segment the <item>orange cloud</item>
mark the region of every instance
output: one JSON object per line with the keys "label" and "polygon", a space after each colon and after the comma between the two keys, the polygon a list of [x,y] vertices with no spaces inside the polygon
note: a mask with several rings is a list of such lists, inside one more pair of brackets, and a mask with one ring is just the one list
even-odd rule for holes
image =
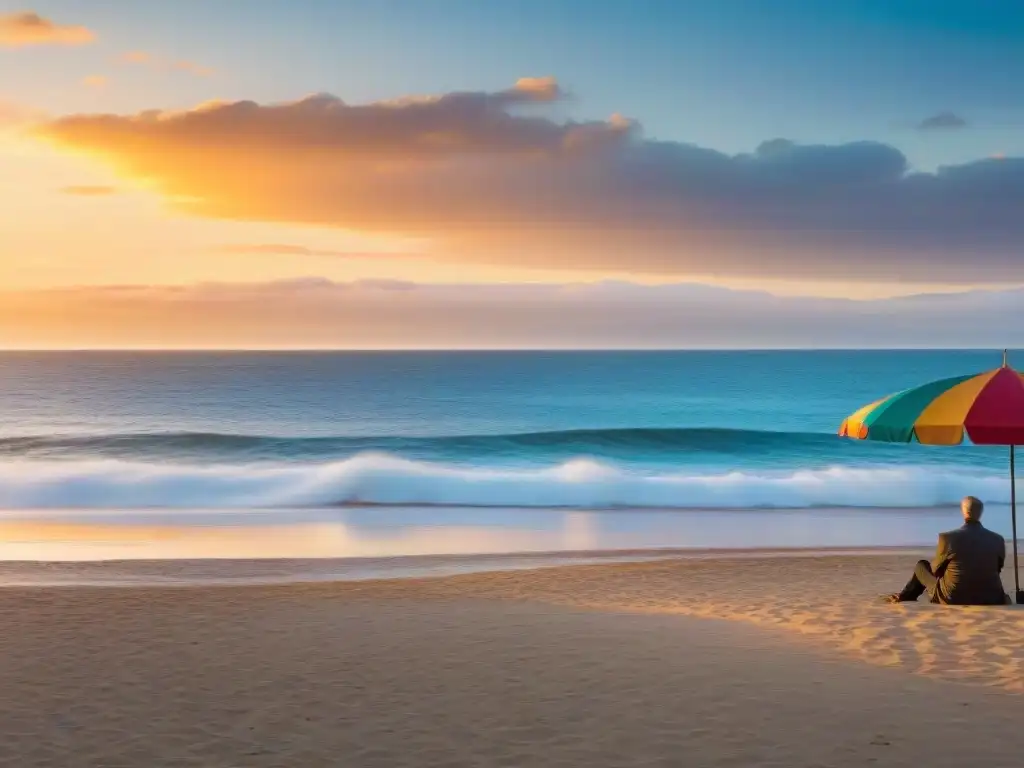
{"label": "orange cloud", "polygon": [[126,63],[139,64],[148,64],[152,62],[153,58],[149,53],[142,51],[129,51],[122,55],[121,60]]}
{"label": "orange cloud", "polygon": [[565,95],[554,77],[546,76],[548,77],[533,77],[519,78],[514,86],[514,90],[532,95],[537,101],[553,101]]}
{"label": "orange cloud", "polygon": [[205,77],[210,76],[215,72],[212,68],[186,60],[179,60],[172,63],[170,67],[175,70],[188,73],[200,77]]}
{"label": "orange cloud", "polygon": [[92,197],[113,195],[117,192],[116,188],[111,186],[91,185],[72,185],[61,188],[62,193],[75,196]]}
{"label": "orange cloud", "polygon": [[0,46],[19,47],[38,45],[80,45],[92,42],[95,38],[94,32],[83,26],[57,24],[33,12],[22,12],[0,16]]}
{"label": "orange cloud", "polygon": [[18,129],[28,127],[48,119],[48,115],[40,110],[20,104],[0,100],[0,131],[7,129]]}
{"label": "orange cloud", "polygon": [[101,75],[91,75],[83,78],[82,82],[86,87],[98,89],[106,86],[108,82],[108,77]]}
{"label": "orange cloud", "polygon": [[618,114],[605,121],[558,121],[519,109],[526,105],[544,106],[565,94],[551,78],[524,78],[508,89],[492,92],[462,92],[353,105],[325,93],[286,103],[211,102],[186,111],[66,116],[39,125],[35,134],[61,147],[104,159],[123,175],[148,181],[183,211],[214,218],[312,224],[425,239],[442,258],[528,267],[677,274],[705,274],[876,281],[916,280],[933,283],[1011,279],[1024,276],[1019,253],[1024,244],[1024,158],[986,159],[929,173],[911,173],[906,157],[894,147],[869,140],[831,146],[801,145],[781,138],[764,142],[752,152],[732,155],[687,143],[644,139],[639,124]]}
{"label": "orange cloud", "polygon": [[526,80],[498,93],[462,93],[354,107],[323,93],[285,104],[262,106],[252,102],[213,102],[185,112],[147,112],[132,116],[74,115],[39,126],[37,134],[61,146],[85,151],[108,160],[127,175],[146,178],[158,184],[168,196],[188,201],[183,206],[209,216],[321,223],[382,231],[430,232],[459,225],[486,225],[501,213],[494,200],[477,189],[497,172],[506,173],[526,168],[542,171],[546,160],[560,162],[589,147],[625,140],[629,128],[602,122],[560,126],[544,119],[512,117],[506,110],[517,105],[550,101],[558,92],[555,82]]}
{"label": "orange cloud", "polygon": [[279,255],[302,256],[320,256],[359,259],[368,259],[409,256],[414,254],[399,252],[355,252],[334,250],[316,249],[294,244],[259,243],[255,244],[231,244],[220,246],[216,250],[223,253],[239,255]]}
{"label": "orange cloud", "polygon": [[28,115],[25,109],[19,105],[4,101],[0,101],[0,127],[11,125],[15,125],[24,122],[28,119]]}
{"label": "orange cloud", "polygon": [[210,76],[214,73],[213,69],[188,60],[168,60],[145,51],[136,50],[124,53],[120,58],[121,62],[129,64],[143,66],[163,71],[174,71],[187,73],[200,77]]}

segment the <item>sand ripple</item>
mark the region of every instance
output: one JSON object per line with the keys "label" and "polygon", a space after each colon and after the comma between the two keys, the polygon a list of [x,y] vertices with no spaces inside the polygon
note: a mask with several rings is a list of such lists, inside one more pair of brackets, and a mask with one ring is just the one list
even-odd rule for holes
{"label": "sand ripple", "polygon": [[[901,587],[914,563],[914,556],[808,556],[684,559],[649,563],[545,569],[522,573],[482,574],[418,582],[426,592],[545,602],[602,611],[681,615],[743,622],[802,635],[818,650],[837,651],[876,665],[902,667],[914,673],[985,685],[1013,692],[1024,692],[1024,606],[996,607],[944,607],[925,602],[887,606],[876,599]],[[380,583],[363,587],[368,594],[386,594],[402,587]],[[1009,592],[1013,575],[1003,574]]]}

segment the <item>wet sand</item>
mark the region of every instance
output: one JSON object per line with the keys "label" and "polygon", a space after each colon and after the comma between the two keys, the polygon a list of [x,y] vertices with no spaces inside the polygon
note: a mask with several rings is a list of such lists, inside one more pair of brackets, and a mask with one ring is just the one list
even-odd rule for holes
{"label": "wet sand", "polygon": [[[326,559],[523,554],[671,548],[685,550],[915,546],[934,546],[936,532],[958,525],[961,516],[957,507],[937,508],[669,509],[642,508],[597,509],[414,506],[248,509],[157,508],[149,509],[0,509],[0,561],[66,561],[230,559]],[[1008,508],[992,505],[986,511],[986,526],[1009,537],[1011,529]]]}

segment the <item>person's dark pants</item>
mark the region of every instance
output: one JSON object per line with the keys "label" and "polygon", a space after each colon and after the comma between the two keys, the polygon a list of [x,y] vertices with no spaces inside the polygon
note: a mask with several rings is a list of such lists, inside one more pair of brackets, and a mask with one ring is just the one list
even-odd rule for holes
{"label": "person's dark pants", "polygon": [[933,594],[937,583],[937,578],[932,571],[930,562],[926,560],[919,560],[915,567],[913,575],[899,594],[899,601],[915,601],[927,591]]}

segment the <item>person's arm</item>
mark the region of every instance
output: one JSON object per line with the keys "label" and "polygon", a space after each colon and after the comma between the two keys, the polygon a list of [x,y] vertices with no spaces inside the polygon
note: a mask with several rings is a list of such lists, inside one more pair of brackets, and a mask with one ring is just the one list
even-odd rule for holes
{"label": "person's arm", "polygon": [[1001,574],[1004,567],[1006,556],[1006,542],[1003,538],[1002,549],[1000,556],[999,554],[998,563],[998,569]]}
{"label": "person's arm", "polygon": [[952,556],[947,536],[944,534],[940,534],[938,540],[935,557],[932,563],[932,572],[936,578],[941,578]]}

